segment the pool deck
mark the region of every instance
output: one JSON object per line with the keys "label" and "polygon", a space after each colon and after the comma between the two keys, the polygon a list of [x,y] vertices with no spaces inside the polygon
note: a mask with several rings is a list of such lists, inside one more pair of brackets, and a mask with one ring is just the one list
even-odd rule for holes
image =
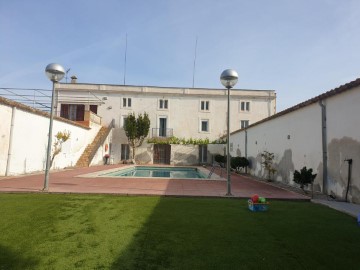
{"label": "pool deck", "polygon": [[[104,177],[98,178],[79,176],[85,174],[94,173],[99,171],[123,167],[125,165],[104,165],[84,168],[74,168],[65,170],[50,172],[49,193],[72,193],[95,194],[143,195],[178,196],[213,197],[226,197],[227,183],[225,180],[200,180],[168,179],[136,178],[111,178]],[[310,200],[310,197],[305,196],[296,192],[277,187],[255,179],[249,176],[234,174],[231,175],[232,197],[239,198],[248,198],[254,194],[270,199],[295,200]],[[44,173],[28,175],[0,177],[0,192],[30,192],[41,193],[44,182]],[[213,172],[220,175],[220,170],[218,169]]]}

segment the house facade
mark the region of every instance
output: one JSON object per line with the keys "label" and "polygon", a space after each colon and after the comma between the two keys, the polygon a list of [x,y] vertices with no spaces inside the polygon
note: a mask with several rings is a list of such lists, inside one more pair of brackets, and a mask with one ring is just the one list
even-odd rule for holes
{"label": "house facade", "polygon": [[[73,79],[72,83],[60,83],[55,86],[57,98],[57,115],[86,125],[97,117],[104,127],[114,120],[114,125],[110,147],[111,158],[112,162],[117,163],[130,158],[130,151],[124,129],[125,120],[130,113],[141,114],[148,113],[151,125],[148,138],[165,138],[172,137],[188,139],[208,139],[212,141],[218,139],[226,133],[227,89],[181,88],[165,87],[111,85],[76,83]],[[274,90],[236,90],[231,90],[230,115],[230,131],[238,130],[274,114],[276,110],[276,94]],[[176,145],[166,145],[150,144],[145,141],[141,147],[137,149],[135,159],[138,163],[195,164],[210,162],[212,154],[216,152],[223,152],[223,145],[194,146]]]}

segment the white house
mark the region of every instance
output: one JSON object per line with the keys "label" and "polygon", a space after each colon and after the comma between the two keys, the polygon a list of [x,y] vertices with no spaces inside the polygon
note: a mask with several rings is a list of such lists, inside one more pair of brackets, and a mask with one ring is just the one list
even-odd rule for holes
{"label": "white house", "polygon": [[[113,119],[115,124],[112,134],[112,138],[110,146],[111,160],[116,163],[129,158],[129,151],[128,142],[123,128],[124,122],[129,113],[142,114],[146,112],[149,116],[151,123],[149,138],[158,137],[173,137],[189,139],[203,139],[207,138],[212,141],[217,139],[226,133],[227,89],[182,88],[166,87],[114,85],[76,83],[74,77],[71,83],[60,83],[56,85],[58,116],[86,124],[94,117],[101,117],[101,124],[107,126]],[[274,90],[242,90],[236,89],[231,91],[231,100],[230,109],[231,119],[230,130],[233,131],[249,125],[274,114],[276,110],[276,94]],[[211,161],[211,156],[207,153],[223,151],[223,147],[201,146],[165,145],[149,144],[145,142],[137,151],[136,160],[142,163],[189,164],[195,164]]]}

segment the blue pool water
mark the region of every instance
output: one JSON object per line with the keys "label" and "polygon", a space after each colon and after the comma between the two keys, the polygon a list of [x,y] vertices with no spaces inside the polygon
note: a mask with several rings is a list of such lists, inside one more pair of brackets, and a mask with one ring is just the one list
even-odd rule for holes
{"label": "blue pool water", "polygon": [[100,176],[123,177],[137,177],[141,178],[144,177],[167,178],[181,178],[179,179],[188,178],[206,178],[208,177],[195,168],[175,167],[159,167],[137,166],[133,167],[119,170],[114,172],[107,173]]}

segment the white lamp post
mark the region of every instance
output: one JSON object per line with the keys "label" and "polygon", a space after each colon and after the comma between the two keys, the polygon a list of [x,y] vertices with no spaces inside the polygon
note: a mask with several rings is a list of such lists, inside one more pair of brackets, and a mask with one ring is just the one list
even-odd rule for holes
{"label": "white lamp post", "polygon": [[231,196],[231,189],[230,168],[230,89],[235,86],[238,80],[238,75],[236,71],[232,69],[227,69],[222,72],[220,78],[222,85],[226,87],[228,91],[227,94],[227,192],[226,196]]}
{"label": "white lamp post", "polygon": [[51,159],[52,137],[53,122],[54,104],[55,95],[54,94],[55,87],[55,83],[60,81],[64,76],[65,75],[65,71],[63,67],[62,66],[58,64],[53,63],[46,66],[45,72],[47,76],[53,83],[52,95],[51,106],[50,120],[48,138],[47,155],[46,162],[45,177],[43,190],[47,191],[49,187],[49,174]]}

